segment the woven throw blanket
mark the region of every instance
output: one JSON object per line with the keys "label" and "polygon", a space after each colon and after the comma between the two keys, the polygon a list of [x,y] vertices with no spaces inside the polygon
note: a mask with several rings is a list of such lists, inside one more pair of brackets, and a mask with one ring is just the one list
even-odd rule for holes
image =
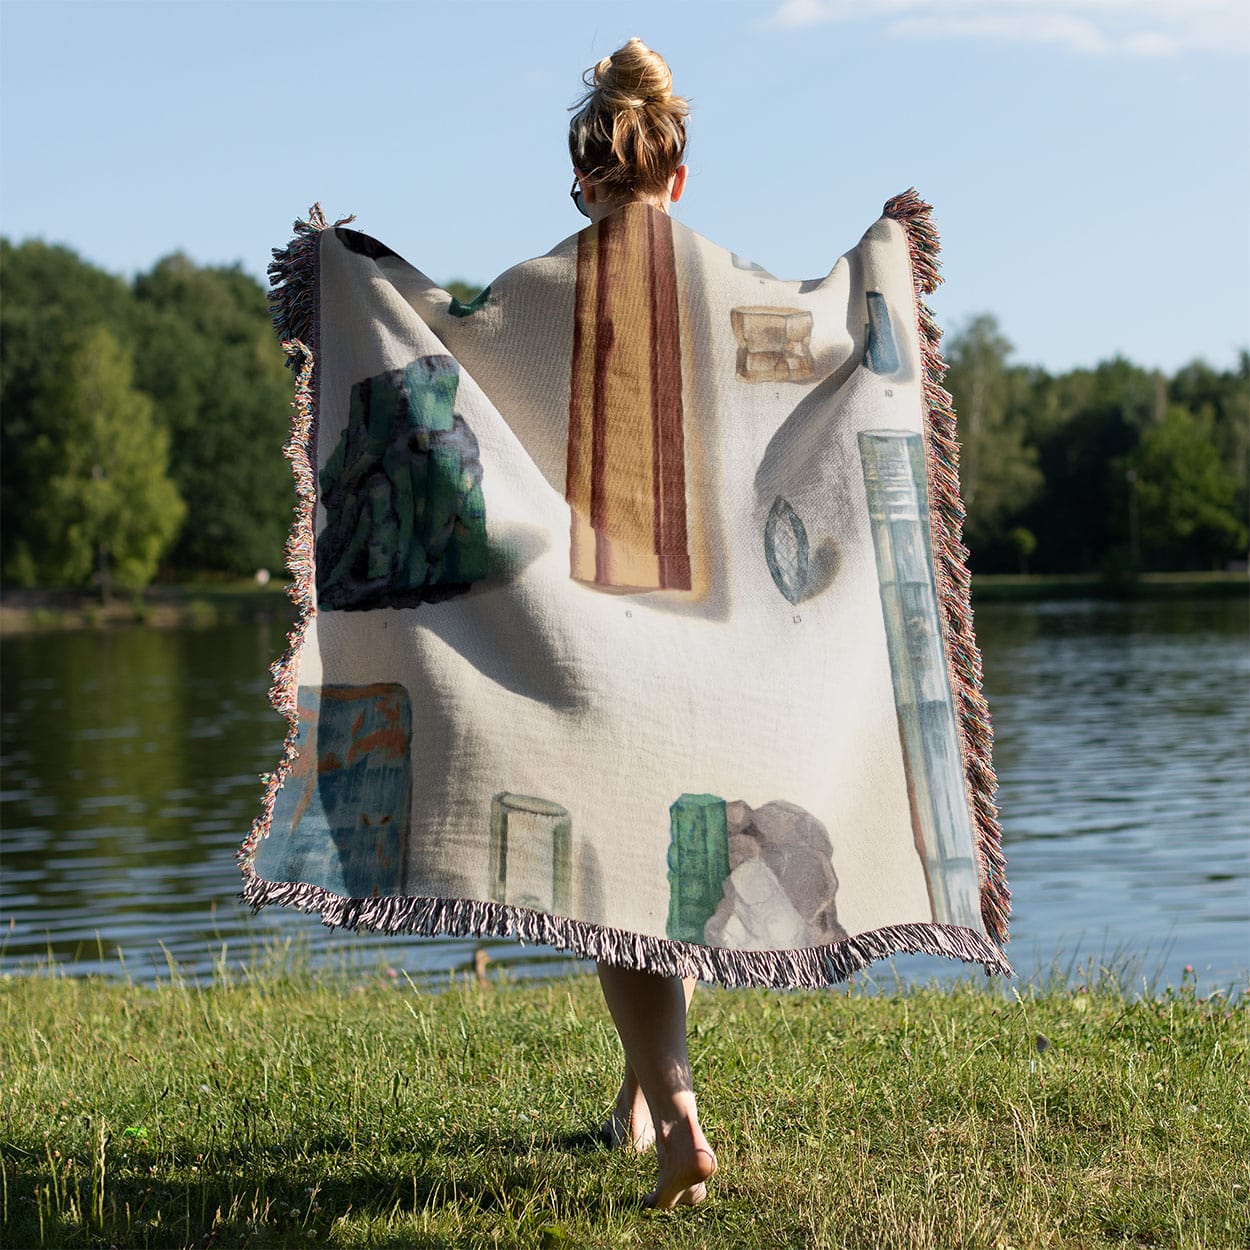
{"label": "woven throw blanket", "polygon": [[509,935],[637,968],[737,985],[822,986],[894,951],[953,956],[1010,975],[1004,955],[1008,901],[995,809],[990,736],[972,627],[951,401],[939,385],[938,331],[920,298],[938,282],[930,208],[908,191],[821,280],[783,281],[642,203],[627,205],[461,302],[375,239],[312,212],[271,266],[275,323],[298,376],[290,455],[299,503],[287,554],[300,616],[274,673],[273,701],[289,720],[287,743],[240,856],[246,901],[316,910],[327,925],[428,934]]}

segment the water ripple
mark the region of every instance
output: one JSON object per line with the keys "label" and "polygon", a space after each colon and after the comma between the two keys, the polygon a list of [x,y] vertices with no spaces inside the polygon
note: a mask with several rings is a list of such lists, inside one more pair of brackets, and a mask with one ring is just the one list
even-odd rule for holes
{"label": "water ripple", "polygon": [[[567,956],[511,942],[392,938],[328,933],[313,918],[280,908],[252,916],[239,902],[235,852],[258,807],[261,773],[279,756],[282,725],[265,700],[267,667],[285,643],[276,624],[215,629],[209,649],[200,630],[138,630],[13,638],[2,643],[0,739],[4,857],[0,909],[8,932],[0,951],[0,969],[11,970],[48,956],[81,972],[126,972],[140,981],[168,975],[169,961],[193,977],[209,977],[222,959],[241,962],[274,941],[308,940],[316,962],[350,960],[401,967],[436,978],[470,966],[476,946],[519,974],[541,974],[573,966]],[[1064,952],[1161,951],[1160,968],[1173,981],[1187,962],[1203,970],[1209,982],[1227,985],[1250,969],[1250,776],[1246,749],[1250,736],[1245,603],[988,605],[977,609],[977,623],[995,729],[999,795],[1014,903],[1012,958],[1025,975]],[[896,966],[926,977],[948,968],[943,961],[898,960]]]}

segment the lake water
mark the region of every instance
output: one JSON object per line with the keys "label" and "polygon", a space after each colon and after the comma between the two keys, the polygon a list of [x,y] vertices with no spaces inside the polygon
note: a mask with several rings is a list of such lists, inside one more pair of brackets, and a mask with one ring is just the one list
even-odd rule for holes
{"label": "lake water", "polygon": [[[197,629],[57,633],[17,636],[0,643],[0,828],[0,971],[17,972],[53,960],[70,972],[128,975],[140,983],[168,977],[171,966],[205,980],[218,964],[245,965],[291,939],[314,960],[429,981],[470,966],[478,945],[517,976],[576,967],[566,956],[505,941],[390,938],[330,933],[312,917],[278,908],[254,916],[237,901],[236,849],[257,808],[260,774],[278,759],[284,724],[267,705],[268,665],[283,646],[283,627],[275,622]],[[1014,914],[1009,955],[1024,978],[1058,967],[1072,978],[1091,957],[1158,985],[1177,982],[1190,964],[1205,988],[1244,989],[1250,962],[1250,658],[1246,601],[986,603],[976,613],[992,715]],[[905,980],[958,973],[963,965],[916,957],[894,961]]]}

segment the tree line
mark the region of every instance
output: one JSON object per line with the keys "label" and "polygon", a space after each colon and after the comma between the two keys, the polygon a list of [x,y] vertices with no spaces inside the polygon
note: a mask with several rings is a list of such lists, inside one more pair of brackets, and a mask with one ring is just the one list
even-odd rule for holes
{"label": "tree line", "polygon": [[1250,505],[1250,353],[1242,349],[1235,369],[1221,371],[1196,360],[1169,376],[1119,358],[1054,376],[1035,366],[1011,363],[1013,348],[990,315],[981,315],[948,339],[944,348],[949,368],[944,384],[954,396],[962,445],[960,482],[968,513],[965,532],[974,570],[1099,573],[1119,578],[1143,571],[1215,570],[1246,559]]}
{"label": "tree line", "polygon": [[247,575],[261,567],[279,568],[293,501],[289,466],[279,453],[288,428],[291,382],[272,332],[263,287],[239,268],[198,267],[182,255],[169,256],[130,283],[102,271],[63,247],[0,240],[0,412],[0,580],[9,585],[143,587],[160,571],[174,577],[194,570]]}
{"label": "tree line", "polygon": [[[278,453],[287,437],[292,382],[272,333],[263,287],[239,267],[205,267],[173,254],[130,282],[106,273],[62,246],[0,240],[0,581],[9,586],[96,586],[102,593],[203,574],[242,575],[279,567],[294,505],[289,465]],[[1243,351],[1235,369],[1220,371],[1197,360],[1169,377],[1120,358],[1058,375],[1012,361],[1013,348],[986,314],[947,338],[945,348],[963,445],[961,474],[968,515],[965,531],[975,571],[1104,572],[1217,568],[1245,557],[1250,503],[1250,354]],[[455,282],[453,294],[470,300],[476,289]]]}

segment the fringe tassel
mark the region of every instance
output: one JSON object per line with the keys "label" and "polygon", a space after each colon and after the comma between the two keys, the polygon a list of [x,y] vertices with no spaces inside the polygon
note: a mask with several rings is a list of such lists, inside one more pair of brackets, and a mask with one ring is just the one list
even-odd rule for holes
{"label": "fringe tassel", "polygon": [[[296,371],[291,431],[282,453],[291,462],[296,495],[293,523],[285,544],[286,566],[292,577],[286,593],[297,606],[297,617],[287,636],[287,650],[271,667],[270,704],[289,721],[282,754],[274,772],[259,775],[264,787],[259,811],[237,856],[247,887],[257,881],[253,861],[256,845],[268,833],[277,792],[285,781],[298,754],[295,745],[298,729],[298,657],[315,610],[314,579],[316,477],[312,450],[315,444],[317,410],[314,377],[316,354],[319,343],[318,286],[319,235],[329,226],[319,203],[309,209],[309,219],[294,222],[294,237],[286,249],[275,249],[268,270],[271,283],[269,302],[273,323],[287,357],[287,365]],[[350,216],[336,220],[335,227],[355,220]]]}
{"label": "fringe tassel", "polygon": [[1014,975],[1010,965],[992,941],[965,927],[916,924],[889,926],[829,945],[787,950],[741,951],[707,946],[615,929],[495,902],[431,897],[387,897],[348,899],[307,883],[268,883],[252,875],[247,881],[242,898],[256,910],[274,903],[319,913],[323,924],[332,928],[365,929],[391,934],[507,937],[552,947],[583,957],[667,976],[688,976],[733,987],[819,988],[843,980],[877,959],[899,953],[923,953],[983,964],[986,974]]}
{"label": "fringe tassel", "polygon": [[[318,202],[310,208],[308,219],[297,219],[293,225],[294,237],[285,248],[272,250],[273,259],[267,269],[271,287],[268,302],[275,331],[284,348],[289,340],[305,343],[314,353],[319,343],[318,276],[318,250],[320,233],[330,226]],[[335,227],[355,221],[354,214],[334,221]],[[288,367],[297,368],[296,359],[288,358]]]}
{"label": "fringe tassel", "polygon": [[919,338],[922,347],[931,505],[930,513],[938,595],[944,618],[947,662],[955,699],[970,808],[977,842],[982,915],[988,933],[1001,945],[1007,941],[1010,903],[995,795],[998,783],[992,764],[993,727],[982,691],[982,662],[974,637],[967,549],[960,540],[966,512],[960,495],[958,438],[952,396],[940,385],[947,369],[940,350],[941,332],[922,297],[940,286],[938,233],[931,220],[932,208],[911,188],[886,202],[882,214],[900,223],[907,235],[917,305]]}

